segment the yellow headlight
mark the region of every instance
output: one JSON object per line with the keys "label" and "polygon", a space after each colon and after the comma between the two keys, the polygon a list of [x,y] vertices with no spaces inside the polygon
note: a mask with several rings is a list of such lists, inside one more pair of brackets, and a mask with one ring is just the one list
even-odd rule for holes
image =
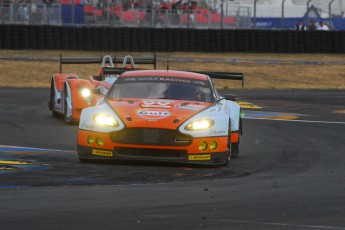
{"label": "yellow headlight", "polygon": [[90,89],[86,88],[84,88],[83,90],[82,88],[81,95],[84,97],[88,97],[92,94],[91,93]]}
{"label": "yellow headlight", "polygon": [[88,135],[87,138],[87,143],[91,145],[94,143],[94,137],[92,135]]}
{"label": "yellow headlight", "polygon": [[101,114],[100,114],[94,117],[95,122],[100,125],[103,125],[117,127],[119,125],[117,121],[113,118],[109,116]]}
{"label": "yellow headlight", "polygon": [[200,120],[192,122],[185,127],[186,130],[198,130],[207,129],[213,126],[214,122],[215,121],[208,119],[204,119],[206,120]]}
{"label": "yellow headlight", "polygon": [[103,138],[99,137],[96,139],[96,143],[98,147],[99,145],[101,148],[104,144],[104,142]]}
{"label": "yellow headlight", "polygon": [[203,141],[199,143],[199,149],[200,151],[204,151],[207,150],[208,146],[208,144],[204,141]]}
{"label": "yellow headlight", "polygon": [[218,146],[218,143],[215,141],[211,141],[210,145],[210,149],[213,150],[217,150]]}

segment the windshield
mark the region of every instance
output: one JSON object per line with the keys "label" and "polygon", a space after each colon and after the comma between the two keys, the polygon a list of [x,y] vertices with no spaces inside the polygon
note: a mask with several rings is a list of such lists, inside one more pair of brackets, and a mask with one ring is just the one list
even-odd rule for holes
{"label": "windshield", "polygon": [[107,98],[139,98],[162,99],[187,100],[193,101],[208,102],[213,102],[213,98],[211,89],[208,81],[204,81],[192,79],[165,77],[132,77],[128,78],[120,78],[112,88]]}

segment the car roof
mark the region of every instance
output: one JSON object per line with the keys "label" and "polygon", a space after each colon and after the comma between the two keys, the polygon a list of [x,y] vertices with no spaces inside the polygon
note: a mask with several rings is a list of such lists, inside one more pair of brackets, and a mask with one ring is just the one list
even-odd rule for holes
{"label": "car roof", "polygon": [[190,78],[200,80],[208,80],[208,77],[204,74],[197,73],[185,71],[171,70],[137,70],[135,71],[127,71],[123,73],[121,77],[132,77],[139,76],[137,77],[144,76],[156,76],[163,77],[167,76],[170,77],[175,77]]}

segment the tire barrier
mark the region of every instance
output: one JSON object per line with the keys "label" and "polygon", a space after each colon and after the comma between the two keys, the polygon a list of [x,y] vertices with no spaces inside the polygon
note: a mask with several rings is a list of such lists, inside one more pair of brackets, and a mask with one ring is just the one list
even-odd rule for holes
{"label": "tire barrier", "polygon": [[0,49],[17,49],[60,50],[116,51],[131,52],[169,52],[173,51],[190,52],[244,52],[267,53],[345,53],[345,31],[297,31],[285,30],[281,31],[275,30],[227,30],[205,29],[157,28],[136,28],[124,27],[120,28],[106,27],[87,27],[53,26],[13,25],[3,24],[0,27]]}

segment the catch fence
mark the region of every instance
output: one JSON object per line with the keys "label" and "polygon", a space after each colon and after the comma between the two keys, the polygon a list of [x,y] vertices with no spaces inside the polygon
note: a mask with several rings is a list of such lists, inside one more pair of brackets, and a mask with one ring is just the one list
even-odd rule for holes
{"label": "catch fence", "polygon": [[18,3],[0,4],[0,24],[50,25],[66,25],[89,26],[126,27],[174,28],[219,29],[226,29],[251,28],[251,13],[249,7],[238,7],[233,9],[227,4],[220,4],[213,3],[213,7],[206,5],[200,8],[195,0],[189,0],[185,5],[177,4],[149,4],[133,7],[127,7],[126,5],[112,2],[107,2],[101,5],[89,4],[66,4],[70,2],[55,4],[33,3]]}

